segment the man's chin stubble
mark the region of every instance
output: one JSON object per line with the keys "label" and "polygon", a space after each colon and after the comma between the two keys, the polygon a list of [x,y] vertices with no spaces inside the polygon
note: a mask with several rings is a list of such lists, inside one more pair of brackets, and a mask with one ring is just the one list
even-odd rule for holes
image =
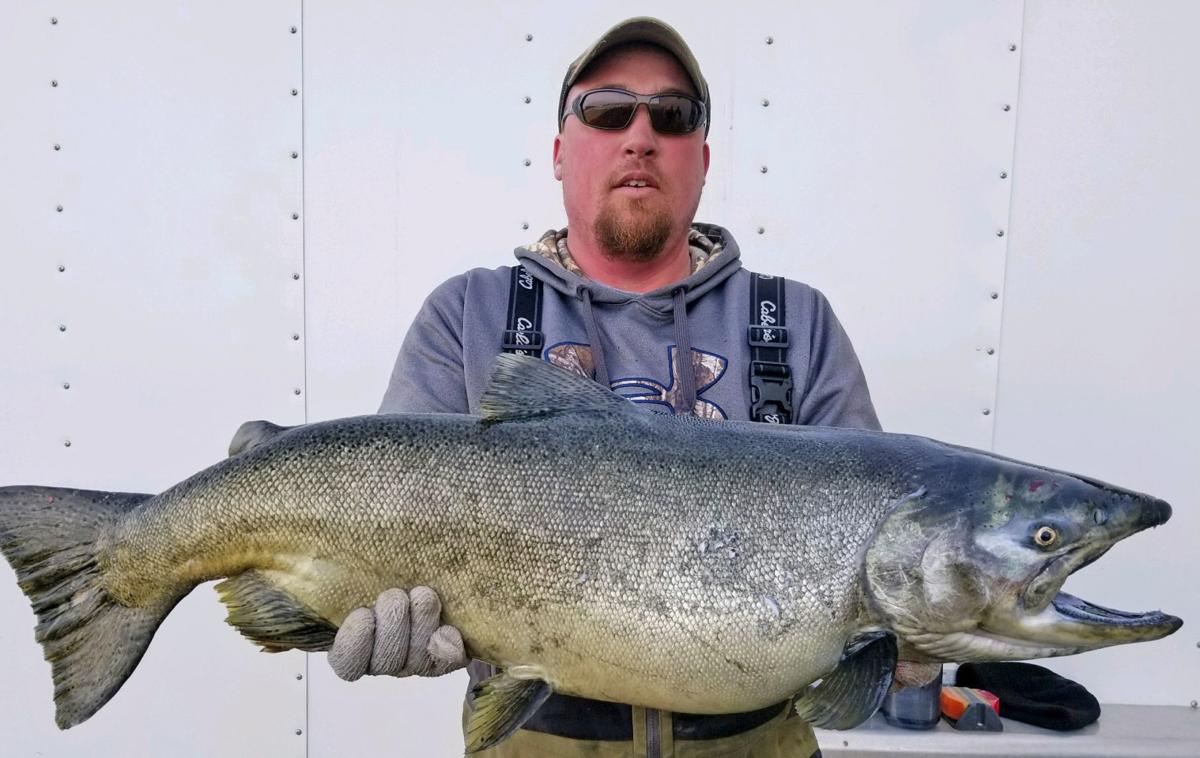
{"label": "man's chin stubble", "polygon": [[653,260],[661,254],[671,233],[671,217],[665,209],[651,207],[641,199],[628,200],[627,213],[621,215],[611,203],[602,208],[594,223],[594,231],[597,242],[607,256],[614,259],[641,262]]}

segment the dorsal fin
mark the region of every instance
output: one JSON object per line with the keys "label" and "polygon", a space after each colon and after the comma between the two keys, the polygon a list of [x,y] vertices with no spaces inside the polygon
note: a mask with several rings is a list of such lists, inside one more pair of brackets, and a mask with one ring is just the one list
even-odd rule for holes
{"label": "dorsal fin", "polygon": [[631,403],[593,381],[533,357],[511,354],[502,354],[497,359],[487,388],[481,398],[480,407],[485,420],[493,422],[585,411],[636,412]]}
{"label": "dorsal fin", "polygon": [[264,420],[256,420],[243,423],[235,433],[229,447],[229,456],[231,457],[250,450],[273,439],[283,433],[295,428],[295,426],[279,426]]}

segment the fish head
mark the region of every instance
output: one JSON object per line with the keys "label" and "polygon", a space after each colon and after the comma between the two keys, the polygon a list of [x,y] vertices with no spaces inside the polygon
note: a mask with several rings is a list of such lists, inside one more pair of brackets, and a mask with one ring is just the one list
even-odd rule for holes
{"label": "fish head", "polygon": [[892,509],[866,554],[864,577],[868,602],[905,643],[930,660],[965,661],[1019,660],[1073,654],[1112,645],[1153,640],[1172,634],[1183,622],[1162,612],[1130,613],[1096,605],[1061,591],[1068,576],[1104,555],[1115,543],[1144,529],[1167,522],[1172,508],[1160,499],[1071,474],[1026,465],[978,452],[933,478],[929,485]]}

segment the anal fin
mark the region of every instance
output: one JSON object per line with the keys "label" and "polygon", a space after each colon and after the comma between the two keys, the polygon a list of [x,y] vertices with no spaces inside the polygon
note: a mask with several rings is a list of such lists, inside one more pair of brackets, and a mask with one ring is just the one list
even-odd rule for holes
{"label": "anal fin", "polygon": [[216,586],[221,599],[229,609],[228,622],[267,652],[277,652],[293,649],[315,652],[329,650],[337,633],[337,627],[294,596],[272,582],[260,572],[251,570],[227,579]]}
{"label": "anal fin", "polygon": [[473,706],[466,728],[466,752],[471,753],[486,749],[500,742],[512,734],[534,714],[552,693],[552,688],[546,681],[539,679],[519,679],[502,672],[479,683],[472,690]]}
{"label": "anal fin", "polygon": [[794,706],[798,715],[816,727],[841,730],[853,728],[867,719],[877,710],[887,693],[894,674],[897,657],[897,645],[894,637],[884,632],[859,638],[848,645],[839,664],[835,670],[797,696]]}

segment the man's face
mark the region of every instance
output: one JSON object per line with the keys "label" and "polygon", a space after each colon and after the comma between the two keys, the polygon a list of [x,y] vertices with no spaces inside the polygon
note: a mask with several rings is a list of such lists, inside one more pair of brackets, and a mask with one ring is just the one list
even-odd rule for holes
{"label": "man's face", "polygon": [[[687,135],[663,135],[653,130],[646,107],[639,106],[631,124],[619,132],[588,127],[570,112],[570,105],[581,92],[600,87],[619,87],[642,95],[672,91],[696,94],[684,68],[668,53],[651,45],[630,45],[610,51],[592,64],[569,91],[566,104],[568,115],[554,143],[554,176],[562,182],[569,229],[590,228],[603,252],[612,257],[644,261],[660,255],[669,239],[686,239],[686,231],[695,215],[709,162],[709,150],[702,127]],[[622,186],[631,177],[647,181],[647,187]]]}

